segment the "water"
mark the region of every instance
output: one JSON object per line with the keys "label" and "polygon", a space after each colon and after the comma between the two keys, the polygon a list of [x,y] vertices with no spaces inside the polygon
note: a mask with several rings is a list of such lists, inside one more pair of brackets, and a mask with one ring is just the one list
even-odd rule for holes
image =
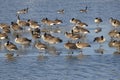
{"label": "water", "polygon": [[[63,24],[60,25],[63,33],[59,34],[60,33],[53,33],[53,35],[61,37],[63,39],[63,43],[57,44],[58,45],[53,45],[61,55],[55,55],[53,50],[52,55],[48,55],[43,57],[39,56],[39,51],[34,48],[29,48],[18,53],[22,54],[21,55],[11,60],[6,59],[5,56],[6,50],[0,50],[0,80],[82,80],[120,80],[120,64],[119,66],[120,55],[118,55],[112,54],[117,50],[109,47],[108,44],[110,40],[110,36],[109,38],[108,33],[111,29],[113,29],[109,22],[109,18],[111,17],[116,18],[120,20],[119,11],[120,4],[120,0],[101,0],[103,1],[97,0],[51,0],[9,0],[0,0],[0,23],[4,22],[10,24],[12,20],[13,21],[16,21],[16,11],[23,8],[29,7],[29,12],[28,14],[24,14],[20,16],[22,20],[32,19],[38,21],[41,25],[40,21],[41,19],[46,17],[49,19],[55,19],[57,18],[63,20]],[[79,19],[84,22],[88,23],[88,27],[86,27],[90,30],[90,34],[87,35],[87,37],[86,41],[90,43],[91,44],[91,48],[87,48],[83,49],[84,56],[80,57],[76,55],[80,52],[78,51],[74,51],[75,55],[71,56],[67,55],[68,51],[63,47],[64,44],[68,39],[63,35],[64,31],[68,31],[72,28],[72,24],[70,24],[69,20],[73,18],[73,17]],[[98,49],[99,45],[98,43],[93,43],[93,38],[100,35],[104,35],[107,41],[103,44],[102,48],[104,49],[104,54],[97,53],[96,54],[94,50]],[[103,21],[100,25],[100,26],[103,30],[99,33],[97,35],[94,31],[95,27],[96,29],[96,25],[93,21],[95,17],[100,17],[104,20]],[[79,10],[85,8],[85,6],[88,6],[88,12],[86,13],[80,13]],[[56,10],[60,10],[58,9],[64,9],[66,13],[62,14],[57,14]],[[24,36],[28,36],[30,38],[29,36],[25,34]]]}

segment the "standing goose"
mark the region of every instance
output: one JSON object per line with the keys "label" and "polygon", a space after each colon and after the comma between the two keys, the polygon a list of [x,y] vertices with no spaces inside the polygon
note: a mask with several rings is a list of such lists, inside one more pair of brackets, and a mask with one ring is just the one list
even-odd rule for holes
{"label": "standing goose", "polygon": [[91,47],[91,45],[89,43],[81,42],[78,41],[76,44],[77,48],[79,48],[81,51],[80,52],[82,53],[82,49],[87,47]]}
{"label": "standing goose", "polygon": [[72,54],[73,54],[73,51],[72,50],[78,49],[77,48],[76,44],[69,41],[68,42],[64,44],[64,47],[69,50],[71,50]]}
{"label": "standing goose", "polygon": [[4,45],[7,50],[10,51],[14,51],[18,50],[17,46],[11,42],[7,41]]}
{"label": "standing goose", "polygon": [[43,43],[41,43],[40,41],[35,43],[35,47],[39,50],[43,50],[47,49],[47,45]]}
{"label": "standing goose", "polygon": [[20,14],[24,14],[28,13],[28,9],[30,8],[26,8],[19,10],[15,13]]}

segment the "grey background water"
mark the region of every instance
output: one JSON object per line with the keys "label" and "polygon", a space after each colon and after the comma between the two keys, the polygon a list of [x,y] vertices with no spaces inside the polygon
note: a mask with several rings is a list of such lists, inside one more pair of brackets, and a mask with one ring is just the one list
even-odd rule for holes
{"label": "grey background water", "polygon": [[[16,11],[21,9],[24,8],[29,7],[29,13],[27,14],[21,15],[21,18],[26,20],[27,19],[31,19],[35,20],[39,22],[42,18],[47,17],[50,19],[55,19],[57,18],[63,20],[63,24],[61,24],[63,31],[69,31],[69,29],[71,29],[72,24],[70,24],[69,20],[74,17],[79,19],[89,24],[88,29],[89,29],[91,33],[87,35],[87,40],[92,46],[93,47],[84,49],[84,54],[90,56],[86,56],[80,59],[76,58],[76,56],[70,57],[68,56],[66,57],[67,50],[63,47],[63,44],[67,41],[67,37],[66,39],[63,34],[54,34],[64,39],[64,42],[60,44],[54,45],[60,51],[62,55],[56,56],[47,56],[42,59],[42,60],[38,58],[38,51],[35,49],[29,49],[25,52],[22,53],[27,53],[27,54],[17,57],[12,61],[7,60],[4,55],[5,55],[5,51],[0,50],[0,80],[81,80],[79,79],[86,80],[120,80],[120,55],[116,55],[112,54],[117,50],[108,46],[108,42],[110,41],[110,36],[109,38],[108,33],[112,28],[112,27],[109,22],[109,18],[111,17],[116,18],[120,20],[120,8],[119,10],[120,4],[120,0],[68,0],[18,0],[0,0],[0,23],[4,22],[10,24],[11,21],[16,21]],[[105,50],[103,55],[94,52],[94,50],[100,46],[96,43],[93,43],[93,38],[100,35],[104,35],[107,40],[106,41],[103,45],[103,47]],[[95,27],[96,29],[96,25],[93,21],[95,17],[100,17],[104,20],[103,21],[100,25],[101,26],[103,30],[99,34],[95,34],[94,29]],[[88,12],[86,13],[80,13],[79,11],[80,9],[84,9],[85,6],[88,6]],[[56,11],[60,9],[64,9],[65,13],[62,15],[57,13]],[[76,54],[79,52],[75,52]]]}

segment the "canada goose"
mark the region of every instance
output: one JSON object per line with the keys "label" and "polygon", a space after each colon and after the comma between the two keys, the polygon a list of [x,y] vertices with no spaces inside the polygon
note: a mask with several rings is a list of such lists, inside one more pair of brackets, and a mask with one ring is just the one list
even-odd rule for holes
{"label": "canada goose", "polygon": [[45,34],[42,35],[42,39],[46,42],[50,43],[51,44],[55,44],[63,42],[61,41],[63,40],[57,37],[55,37],[50,34],[45,33]]}
{"label": "canada goose", "polygon": [[17,31],[23,30],[23,28],[19,26],[16,22],[11,22],[11,26],[10,26],[12,30]]}
{"label": "canada goose", "polygon": [[30,8],[26,8],[19,10],[15,13],[20,14],[24,14],[28,13],[28,9]]}
{"label": "canada goose", "polygon": [[64,44],[64,47],[72,52],[73,55],[73,51],[71,51],[77,49],[77,48],[76,44],[69,41],[68,42]]}
{"label": "canada goose", "polygon": [[64,47],[67,49],[77,49],[77,48],[76,44],[69,41],[68,42],[64,44]]}
{"label": "canada goose", "polygon": [[29,26],[29,23],[26,21],[20,20],[20,18],[18,14],[17,16],[17,22],[16,23],[21,27]]}
{"label": "canada goose", "polygon": [[62,20],[56,19],[54,21],[55,24],[59,24],[63,23]]}
{"label": "canada goose", "polygon": [[96,33],[98,33],[102,31],[102,28],[98,27],[93,31]]}
{"label": "canada goose", "polygon": [[64,14],[65,9],[64,11],[64,9],[57,10],[57,13],[60,14]]}
{"label": "canada goose", "polygon": [[32,38],[37,39],[39,39],[41,37],[40,34],[39,34],[36,32],[35,31],[31,31]]}
{"label": "canada goose", "polygon": [[10,25],[6,23],[0,23],[0,27],[1,29],[6,28],[10,28]]}
{"label": "canada goose", "polygon": [[10,51],[14,51],[18,50],[17,46],[11,42],[7,41],[4,45],[7,50]]}
{"label": "canada goose", "polygon": [[103,45],[101,45],[104,41],[105,42],[106,39],[102,36],[98,37],[95,37],[93,41],[94,42],[96,42],[100,44],[100,47]]}
{"label": "canada goose", "polygon": [[73,40],[77,40],[81,38],[82,36],[79,34],[74,33],[72,29],[71,32],[72,33],[65,32],[65,36],[68,38],[69,38]]}
{"label": "canada goose", "polygon": [[80,12],[83,13],[85,12],[86,14],[88,10],[88,7],[86,5],[85,9],[81,9]]}
{"label": "canada goose", "polygon": [[55,21],[51,20],[47,19],[49,18],[44,18],[40,21],[43,23],[48,25],[49,26],[55,25]]}
{"label": "canada goose", "polygon": [[120,21],[117,19],[115,19],[111,17],[109,21],[110,21],[111,25],[116,28],[119,27],[120,27]]}
{"label": "canada goose", "polygon": [[37,28],[41,27],[40,26],[38,23],[38,22],[28,19],[29,26],[34,29]]}
{"label": "canada goose", "polygon": [[40,41],[35,43],[35,47],[39,50],[43,50],[47,49],[47,45],[43,43],[41,43]]}
{"label": "canada goose", "polygon": [[115,38],[120,38],[120,32],[119,31],[115,29],[116,30],[112,30],[108,33],[109,35],[112,39]]}
{"label": "canada goose", "polygon": [[11,31],[9,27],[5,27],[1,30],[5,33],[11,33]]}
{"label": "canada goose", "polygon": [[109,47],[120,47],[120,41],[114,40],[112,40],[108,43]]}
{"label": "canada goose", "polygon": [[39,28],[35,28],[37,29],[34,29],[34,33],[36,34],[40,34],[41,32]]}
{"label": "canada goose", "polygon": [[17,35],[15,39],[15,42],[22,45],[29,45],[30,44],[32,40],[29,39],[24,37],[20,37]]}
{"label": "canada goose", "polygon": [[71,20],[70,18],[70,23],[75,24],[82,22],[78,19],[74,18],[72,18]]}
{"label": "canada goose", "polygon": [[94,20],[94,21],[97,25],[97,26],[102,22],[104,21],[100,18],[98,17],[97,16]]}
{"label": "canada goose", "polygon": [[74,27],[73,28],[73,32],[77,33],[81,33],[85,35],[91,32],[85,28],[77,26],[76,26]]}
{"label": "canada goose", "polygon": [[1,40],[8,39],[8,35],[5,33],[1,33],[0,31],[0,38]]}
{"label": "canada goose", "polygon": [[81,51],[80,52],[82,53],[82,49],[87,47],[91,47],[91,45],[89,43],[81,42],[78,41],[76,44],[77,48],[79,48]]}
{"label": "canada goose", "polygon": [[89,25],[83,22],[80,22],[76,24],[76,26],[83,27],[85,27]]}

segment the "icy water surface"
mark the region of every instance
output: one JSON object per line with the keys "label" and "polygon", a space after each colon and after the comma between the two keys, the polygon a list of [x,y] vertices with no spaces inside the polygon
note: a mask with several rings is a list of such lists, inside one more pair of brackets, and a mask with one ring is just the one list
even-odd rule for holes
{"label": "icy water surface", "polygon": [[[0,48],[0,80],[82,80],[120,80],[120,55],[112,54],[117,50],[108,46],[108,45],[110,41],[110,37],[108,36],[108,32],[113,29],[113,28],[109,22],[109,18],[111,17],[116,18],[120,20],[120,9],[119,11],[120,4],[120,0],[68,0],[0,0],[0,23],[6,23],[10,24],[12,20],[13,21],[16,21],[17,19],[16,15],[16,11],[24,8],[29,7],[29,11],[27,14],[19,15],[22,20],[32,19],[38,21],[42,28],[44,28],[44,26],[41,22],[42,19],[48,17],[46,18],[51,19],[53,20],[57,18],[62,20],[64,22],[60,25],[56,27],[60,27],[61,33],[52,33],[52,35],[59,37],[64,40],[62,41],[64,42],[53,45],[50,45],[50,46],[52,50],[48,53],[52,53],[50,54],[45,54],[45,56],[44,57],[39,55],[39,51],[32,46],[23,50],[20,49],[18,52],[21,55],[11,59],[6,59],[4,55],[8,52],[7,51],[3,46],[4,41],[1,41],[0,45],[2,45]],[[64,32],[67,31],[71,30],[73,25],[68,21],[73,18],[76,18],[81,20],[82,21],[87,23],[88,25],[87,29],[91,31],[90,32],[87,36],[86,42],[90,43],[91,47],[83,49],[83,52],[84,56],[82,55],[77,55],[79,54],[79,50],[74,51],[74,52],[73,56],[67,54],[68,50],[65,49],[63,45],[68,39],[64,36]],[[106,39],[106,40],[102,47],[103,51],[104,54],[98,53],[94,51],[99,48],[99,44],[97,43],[93,43],[93,39],[97,36],[101,36],[102,34]],[[101,17],[104,21],[99,25],[102,29],[102,32],[101,32],[97,34],[93,30],[97,27],[93,19],[97,17]],[[79,9],[83,9],[87,6],[88,8],[88,12],[86,13],[80,13]],[[66,10],[64,14],[59,14],[58,15],[57,10],[62,9]],[[31,38],[27,31],[21,35]],[[15,38],[11,35],[10,39],[13,43]],[[22,46],[16,44],[19,48]]]}

